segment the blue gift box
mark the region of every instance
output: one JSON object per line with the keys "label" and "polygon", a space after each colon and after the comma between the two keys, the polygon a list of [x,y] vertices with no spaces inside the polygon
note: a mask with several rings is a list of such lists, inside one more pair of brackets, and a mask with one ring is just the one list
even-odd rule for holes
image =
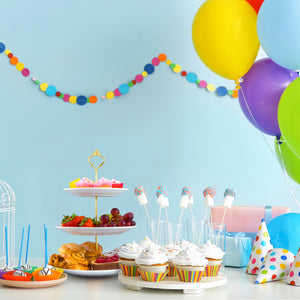
{"label": "blue gift box", "polygon": [[[226,233],[225,247],[226,253],[223,258],[223,263],[225,266],[238,267],[242,267],[247,266],[248,261],[251,253],[252,247],[252,241],[251,237],[246,236],[246,234],[241,232],[234,232],[230,233]],[[224,237],[221,238],[224,239]]]}

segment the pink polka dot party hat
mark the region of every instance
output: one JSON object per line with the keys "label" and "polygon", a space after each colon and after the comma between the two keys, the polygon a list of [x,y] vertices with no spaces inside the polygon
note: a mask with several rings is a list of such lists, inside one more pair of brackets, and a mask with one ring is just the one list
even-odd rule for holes
{"label": "pink polka dot party hat", "polygon": [[247,267],[246,272],[248,274],[256,275],[260,269],[260,268],[265,257],[268,252],[268,251],[273,249],[273,247],[270,241],[270,238],[268,230],[265,222],[263,218],[259,227],[258,231],[252,250]]}

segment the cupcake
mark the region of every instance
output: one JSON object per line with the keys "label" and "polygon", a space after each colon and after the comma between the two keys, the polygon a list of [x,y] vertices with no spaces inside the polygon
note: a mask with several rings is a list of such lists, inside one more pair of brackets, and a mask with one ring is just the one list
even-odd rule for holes
{"label": "cupcake", "polygon": [[189,246],[184,249],[180,251],[173,261],[176,268],[176,271],[179,277],[180,281],[187,282],[199,282],[205,272],[205,268],[208,262],[200,252],[192,246]]}
{"label": "cupcake", "polygon": [[144,249],[141,252],[134,261],[138,264],[140,274],[142,279],[146,281],[158,282],[164,279],[167,274],[167,268],[168,264],[167,263],[168,259],[166,255],[162,253],[162,251],[154,245],[153,245],[148,248]]}
{"label": "cupcake", "polygon": [[96,182],[95,181],[94,187],[97,187],[100,188],[98,187],[105,188],[103,187],[110,188],[112,187],[112,181],[103,177],[100,179]]}
{"label": "cupcake", "polygon": [[145,239],[139,242],[140,246],[144,249],[151,247],[154,248],[152,247],[160,248],[160,245],[157,244],[150,240],[148,236],[146,236]]}
{"label": "cupcake", "polygon": [[222,259],[225,254],[220,248],[215,245],[211,244],[210,239],[208,242],[200,247],[200,251],[204,257],[208,260],[208,263],[206,267],[206,272],[205,276],[209,277],[216,276],[217,276],[218,273],[220,269],[222,261]]}
{"label": "cupcake", "polygon": [[197,245],[183,239],[183,240],[176,242],[175,244],[179,246],[181,251],[182,250],[183,250],[188,247],[192,247],[197,250],[198,248],[198,246]]}
{"label": "cupcake", "polygon": [[173,261],[180,251],[181,250],[179,246],[175,244],[167,244],[161,248],[161,251],[167,256],[168,260],[168,265],[167,270],[168,268],[168,272],[167,276],[175,276],[177,275],[175,265],[174,267]]}
{"label": "cupcake", "polygon": [[121,247],[118,253],[119,257],[120,265],[121,268],[124,276],[137,276],[139,275],[138,266],[135,260],[140,253],[142,252],[143,248],[138,244],[134,241],[131,243],[129,243]]}
{"label": "cupcake", "polygon": [[94,182],[87,178],[83,177],[83,178],[79,180],[76,182],[75,183],[76,188],[87,188],[94,187]]}

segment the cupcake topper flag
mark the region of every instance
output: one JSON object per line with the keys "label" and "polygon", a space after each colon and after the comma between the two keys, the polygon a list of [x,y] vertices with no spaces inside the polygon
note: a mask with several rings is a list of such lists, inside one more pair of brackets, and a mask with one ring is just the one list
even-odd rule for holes
{"label": "cupcake topper flag", "polygon": [[137,196],[139,203],[139,204],[143,206],[145,210],[147,218],[150,228],[152,235],[152,239],[155,240],[155,236],[153,228],[148,211],[146,205],[148,202],[146,194],[146,192],[143,186],[139,185],[141,186],[136,187],[135,190],[135,195]]}
{"label": "cupcake topper flag", "polygon": [[23,227],[22,234],[21,243],[20,247],[19,260],[18,264],[18,268],[19,270],[21,265],[22,251],[23,245],[24,233],[24,229]]}
{"label": "cupcake topper flag", "polygon": [[172,242],[172,237],[169,220],[168,218],[167,209],[165,208],[169,207],[168,193],[167,188],[163,186],[159,186],[156,191],[157,201],[157,202],[160,206],[159,213],[157,229],[157,237],[156,242],[158,243],[160,224],[161,212],[161,208],[164,208],[165,210],[167,221],[168,230],[169,234],[170,242]]}
{"label": "cupcake topper flag", "polygon": [[216,244],[217,247],[218,245],[218,244],[220,236],[221,228],[224,223],[225,216],[226,214],[227,208],[231,208],[235,197],[235,191],[233,189],[227,188],[225,191],[224,195],[224,199],[223,206],[225,207],[221,223],[219,230],[217,239]]}
{"label": "cupcake topper flag", "polygon": [[178,223],[178,225],[175,239],[175,243],[178,239],[178,236],[181,223],[183,214],[183,211],[187,208],[190,203],[190,199],[192,198],[191,190],[190,187],[184,187],[182,188],[181,197],[180,204],[179,204],[181,211]]}
{"label": "cupcake topper flag", "polygon": [[[203,195],[205,199],[205,205],[206,207],[201,228],[201,231],[199,236],[198,245],[199,246],[200,244],[203,231],[203,228],[207,213],[208,208],[210,208],[214,206],[214,197],[216,194],[216,190],[212,187],[208,187],[203,191]],[[213,224],[212,215],[210,212],[210,222],[212,226]],[[213,235],[212,237],[212,242],[213,240]]]}

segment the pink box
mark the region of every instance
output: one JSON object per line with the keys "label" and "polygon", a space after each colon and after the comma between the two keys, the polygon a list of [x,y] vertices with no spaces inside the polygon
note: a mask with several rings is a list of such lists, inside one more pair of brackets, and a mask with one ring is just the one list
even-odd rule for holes
{"label": "pink box", "polygon": [[[286,207],[258,206],[231,206],[233,207],[227,210],[224,222],[226,225],[226,232],[257,232],[261,221],[261,219],[265,219],[266,223],[272,219],[280,215],[290,212],[290,208]],[[216,207],[212,207],[212,213],[213,223],[221,223],[225,208],[222,206],[218,206]]]}

